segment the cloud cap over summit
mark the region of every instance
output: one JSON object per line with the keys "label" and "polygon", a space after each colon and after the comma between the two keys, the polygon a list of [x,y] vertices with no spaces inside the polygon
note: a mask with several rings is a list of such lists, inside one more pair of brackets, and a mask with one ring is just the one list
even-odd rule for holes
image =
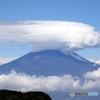
{"label": "cloud cap over summit", "polygon": [[99,46],[100,44],[100,32],[95,30],[95,28],[94,27],[83,23],[67,21],[17,21],[13,22],[7,21],[9,22],[4,21],[0,21],[0,42],[5,41],[5,42],[10,41],[21,42],[28,43],[33,45],[33,51],[37,51],[44,50],[52,49],[69,50],[73,50],[84,49],[86,47],[90,47]]}

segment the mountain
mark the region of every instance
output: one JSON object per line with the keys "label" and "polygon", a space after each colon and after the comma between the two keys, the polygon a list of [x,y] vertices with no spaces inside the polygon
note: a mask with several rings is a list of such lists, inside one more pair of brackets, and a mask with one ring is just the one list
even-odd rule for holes
{"label": "mountain", "polygon": [[3,64],[1,63],[0,63],[1,66]]}
{"label": "mountain", "polygon": [[42,75],[46,76],[55,75],[59,75],[70,74],[74,76],[82,76],[85,72],[94,70],[98,68],[99,66],[100,65],[95,65],[94,67],[94,63],[91,62],[83,58],[77,54],[73,52],[68,52],[65,54],[61,52],[58,50],[43,50],[45,51],[35,52],[31,52],[17,59],[5,64],[0,66],[0,73],[5,73],[9,72],[13,69],[17,71],[18,72],[23,72],[30,75]]}
{"label": "mountain", "polygon": [[[96,70],[100,65],[96,64],[93,63],[73,52],[68,52],[65,54],[61,52],[58,50],[43,50],[45,51],[35,52],[31,52],[17,59],[5,64],[0,66],[0,73],[8,73],[13,69],[17,71],[18,72],[23,72],[29,75],[36,75],[51,76],[55,75],[59,76],[62,75],[69,74],[73,76],[83,77],[83,74],[86,72]],[[54,100],[99,100],[100,98],[100,96],[94,97],[87,97],[81,96],[70,97],[70,90],[69,92],[65,91],[64,92],[60,91],[53,91],[55,92],[50,91],[52,92],[47,92],[53,99]]]}

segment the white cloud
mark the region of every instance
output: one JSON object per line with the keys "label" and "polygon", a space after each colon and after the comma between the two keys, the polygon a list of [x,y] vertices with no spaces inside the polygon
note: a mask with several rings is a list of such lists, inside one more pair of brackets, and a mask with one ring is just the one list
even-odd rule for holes
{"label": "white cloud", "polygon": [[17,58],[9,57],[0,57],[0,65],[4,64],[16,59]]}
{"label": "white cloud", "polygon": [[100,46],[100,36],[99,32],[96,31],[95,28],[89,25],[81,23],[76,22],[64,21],[18,21],[16,22],[0,22],[0,41],[19,41],[31,44],[35,45],[34,46],[33,51],[35,51],[47,49],[58,49],[63,50],[72,49],[76,50],[77,49],[82,49],[86,47]]}
{"label": "white cloud", "polygon": [[83,76],[86,78],[92,79],[96,79],[99,78],[100,80],[100,68],[97,69],[99,70],[95,70],[92,72],[88,72]]}
{"label": "white cloud", "polygon": [[70,91],[75,90],[73,91],[81,90],[85,90],[83,91],[87,90],[96,89],[100,89],[100,67],[99,69],[92,72],[87,72],[84,76],[84,80],[83,82],[80,78],[71,76],[71,75],[55,76],[46,76],[48,77],[42,76],[37,76],[35,75],[31,76],[24,73],[18,73],[14,71],[12,71],[8,74],[1,74],[0,77],[0,89],[11,89],[21,91],[33,91],[31,90],[36,91],[36,90],[47,91]]}
{"label": "white cloud", "polygon": [[71,75],[57,76],[50,76],[46,77],[42,76],[38,76],[38,77],[34,75],[32,76],[21,73],[17,73],[14,71],[11,72],[11,73],[4,75],[6,74],[1,74],[0,77],[0,89],[4,88],[7,89],[13,89],[23,91],[36,90],[51,91],[66,91],[64,90],[69,89],[69,91],[71,87],[71,89],[76,88],[77,84],[78,84],[78,80],[74,80],[74,79]]}

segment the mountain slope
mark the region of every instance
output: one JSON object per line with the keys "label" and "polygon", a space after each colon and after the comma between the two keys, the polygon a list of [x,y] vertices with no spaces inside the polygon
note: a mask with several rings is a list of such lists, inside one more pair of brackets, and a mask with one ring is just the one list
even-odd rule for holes
{"label": "mountain slope", "polygon": [[11,62],[0,66],[0,73],[5,73],[11,71],[13,69],[17,71],[18,72],[22,72],[26,73],[30,75],[42,75],[46,76],[53,75],[59,75],[70,74],[76,76],[82,76],[85,72],[94,70],[98,68],[99,66],[100,65],[93,66],[93,63],[81,57],[75,53],[69,53],[65,55],[65,54],[57,50],[45,50],[47,51],[35,52],[31,52]]}

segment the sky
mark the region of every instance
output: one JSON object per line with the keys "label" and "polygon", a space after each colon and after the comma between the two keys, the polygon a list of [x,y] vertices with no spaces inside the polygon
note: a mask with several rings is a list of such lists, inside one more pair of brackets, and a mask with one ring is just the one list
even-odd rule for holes
{"label": "sky", "polygon": [[[35,51],[51,49],[58,49],[64,52],[65,51],[69,50],[74,51],[80,55],[88,59],[97,59],[98,62],[100,62],[100,9],[100,0],[0,0],[0,64],[5,63],[12,60],[22,56],[28,53],[28,52]],[[49,77],[42,76],[38,76],[32,75],[34,76],[27,75],[24,73],[18,73],[15,71],[11,71],[10,73],[6,74],[0,74],[0,89],[4,88],[24,91],[33,90],[55,91],[60,91],[75,90],[79,89],[85,91],[89,89],[99,89],[100,87],[100,68],[96,70],[91,72],[87,72],[83,75],[84,81],[79,78],[71,75],[55,76],[47,76]]]}
{"label": "sky", "polygon": [[[36,35],[38,36],[36,37],[41,36],[42,33],[40,32],[45,32],[42,30],[37,32],[34,28],[32,31],[32,27],[35,27],[39,30],[42,26],[47,32],[43,35],[45,38],[45,34],[48,33],[49,30],[50,29],[46,30],[45,27],[45,23],[50,26],[49,27],[51,30],[52,28],[49,24],[49,22],[52,22],[52,25],[55,25],[56,28],[54,30],[49,32],[53,32],[58,29],[56,24],[59,24],[59,29],[57,30],[64,30],[70,26],[67,25],[72,25],[70,28],[71,33],[69,34],[73,34],[74,32],[79,36],[81,33],[81,31],[79,31],[78,35],[77,32],[74,28],[75,24],[76,25],[78,30],[82,29],[84,35],[81,35],[84,37],[86,34],[87,38],[86,40],[88,41],[88,37],[92,36],[94,37],[89,38],[89,42],[86,42],[84,47],[80,48],[78,48],[75,52],[82,56],[86,58],[93,58],[100,59],[100,55],[99,36],[97,36],[100,32],[100,24],[99,26],[100,20],[100,0],[0,0],[0,27],[1,25],[0,32],[1,37],[0,40],[0,59],[4,59],[5,58],[9,59],[21,57],[23,55],[33,50],[36,47],[33,45],[39,46],[41,46],[35,42],[37,41],[27,41],[27,39],[30,40],[35,39],[30,37],[35,35],[33,34],[29,34],[31,35],[27,38],[26,39],[24,35],[23,36],[24,32],[36,32],[40,35]],[[59,34],[58,36],[63,38],[61,34],[57,31],[55,35],[56,36],[50,35],[54,33],[49,33],[49,34],[47,37],[51,36],[50,41],[48,42],[52,42],[51,39],[53,36],[54,38],[53,42],[56,39],[57,34]],[[13,37],[14,33],[16,38],[17,37],[16,33],[20,37],[20,35],[25,38],[22,38],[13,40],[13,38],[10,39],[9,37]],[[91,46],[88,44],[92,41],[97,41],[94,43],[95,44]],[[43,23],[37,28],[36,25],[37,23]],[[85,41],[85,37],[84,40],[81,36],[78,38],[82,39],[81,38],[83,39],[80,43]],[[61,48],[63,44],[62,44],[56,48]],[[68,36],[65,33],[69,31],[68,29],[64,34],[65,34],[64,36]],[[13,34],[10,34],[11,30],[10,32],[9,29],[12,30]],[[74,35],[72,35],[68,37],[71,39],[74,39],[70,37]],[[62,28],[63,26],[62,24],[64,24],[64,29]],[[9,33],[6,33],[6,29],[7,31]],[[73,42],[69,42],[72,44],[73,44]],[[64,23],[66,22],[66,26]],[[31,24],[32,25],[34,26],[31,27]],[[39,39],[39,38],[36,39],[40,40]],[[6,37],[5,39],[3,38]],[[47,44],[42,44],[45,45]],[[83,23],[83,27],[82,25]],[[71,29],[72,27],[72,31]],[[4,31],[4,35],[3,33]]]}

